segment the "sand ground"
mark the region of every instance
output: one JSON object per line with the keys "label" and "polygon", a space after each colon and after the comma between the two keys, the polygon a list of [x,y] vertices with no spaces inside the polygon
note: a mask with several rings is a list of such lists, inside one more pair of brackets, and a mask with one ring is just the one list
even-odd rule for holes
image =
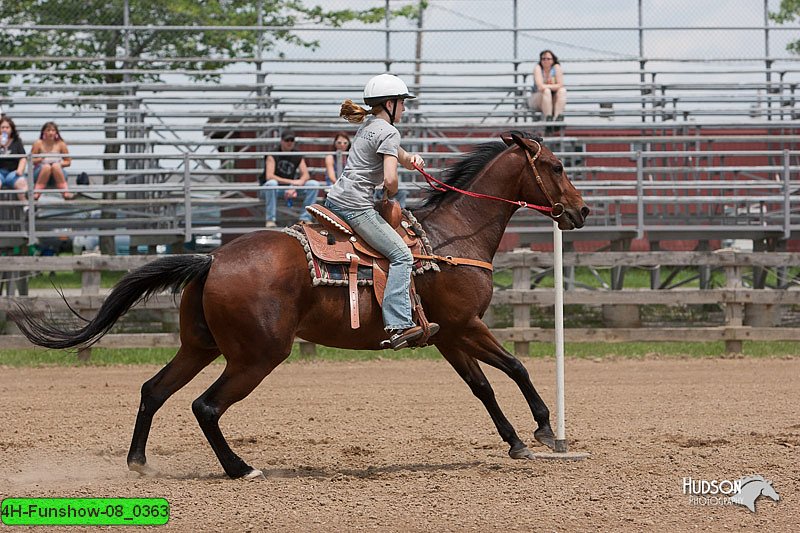
{"label": "sand ground", "polygon": [[[567,434],[571,449],[592,454],[584,461],[512,460],[483,407],[445,361],[301,362],[282,365],[249,397],[225,414],[221,425],[233,448],[268,476],[266,481],[229,480],[224,474],[191,413],[190,403],[217,377],[222,367],[213,365],[167,402],[155,419],[148,450],[149,462],[160,474],[146,478],[126,470],[125,459],[138,403],[140,385],[159,369],[151,367],[0,368],[0,395],[3,404],[0,428],[0,497],[166,497],[171,505],[171,521],[159,530],[194,531],[576,531],[725,530],[792,531],[800,524],[800,357],[780,359],[623,359],[567,361]],[[692,504],[682,488],[683,478],[714,480],[735,479],[757,473],[772,481],[781,498],[777,503],[761,496],[753,513],[743,507]],[[531,438],[535,425],[520,392],[506,376],[487,368],[501,407],[533,451],[545,451]],[[553,415],[555,426],[555,367],[551,360],[524,360]]]}

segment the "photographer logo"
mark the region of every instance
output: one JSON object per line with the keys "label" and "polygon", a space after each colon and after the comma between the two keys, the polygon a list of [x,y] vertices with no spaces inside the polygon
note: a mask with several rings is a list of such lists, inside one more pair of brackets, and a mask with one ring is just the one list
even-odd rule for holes
{"label": "photographer logo", "polygon": [[777,502],[780,498],[777,492],[773,487],[771,481],[765,480],[761,475],[745,476],[736,480],[708,480],[688,478],[684,478],[682,483],[683,493],[689,497],[689,503],[695,505],[741,505],[748,508],[751,512],[755,512],[755,503],[761,495]]}

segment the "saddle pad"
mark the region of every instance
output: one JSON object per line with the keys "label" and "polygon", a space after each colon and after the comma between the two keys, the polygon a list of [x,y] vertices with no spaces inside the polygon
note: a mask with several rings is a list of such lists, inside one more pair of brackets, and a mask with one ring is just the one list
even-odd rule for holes
{"label": "saddle pad", "polygon": [[[331,263],[318,260],[319,259],[313,256],[313,263],[312,280],[314,285],[346,285],[348,282],[348,265],[340,263]],[[373,281],[372,267],[359,265],[358,267],[357,278],[359,285],[371,285]]]}

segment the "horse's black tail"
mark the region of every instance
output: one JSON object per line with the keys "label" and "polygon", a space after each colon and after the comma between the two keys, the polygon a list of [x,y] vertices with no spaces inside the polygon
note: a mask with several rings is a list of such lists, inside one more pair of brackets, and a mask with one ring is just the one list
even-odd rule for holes
{"label": "horse's black tail", "polygon": [[118,319],[140,300],[145,300],[156,293],[168,289],[177,294],[186,284],[195,279],[204,279],[210,269],[213,258],[209,255],[177,255],[158,259],[126,275],[120,280],[106,299],[95,317],[82,328],[72,330],[48,323],[35,318],[31,311],[20,305],[10,316],[22,332],[32,343],[46,348],[61,349],[76,347],[85,348],[95,343],[108,332]]}

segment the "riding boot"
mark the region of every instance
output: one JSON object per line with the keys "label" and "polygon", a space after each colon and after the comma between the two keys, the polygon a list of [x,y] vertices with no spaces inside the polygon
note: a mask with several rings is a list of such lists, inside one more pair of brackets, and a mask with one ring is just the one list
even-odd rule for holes
{"label": "riding boot", "polygon": [[[401,331],[393,331],[390,336],[389,343],[392,349],[397,350],[407,347],[414,344],[413,342],[421,337],[424,332],[422,326],[416,325]],[[438,324],[431,322],[429,324],[431,337],[440,329]]]}

